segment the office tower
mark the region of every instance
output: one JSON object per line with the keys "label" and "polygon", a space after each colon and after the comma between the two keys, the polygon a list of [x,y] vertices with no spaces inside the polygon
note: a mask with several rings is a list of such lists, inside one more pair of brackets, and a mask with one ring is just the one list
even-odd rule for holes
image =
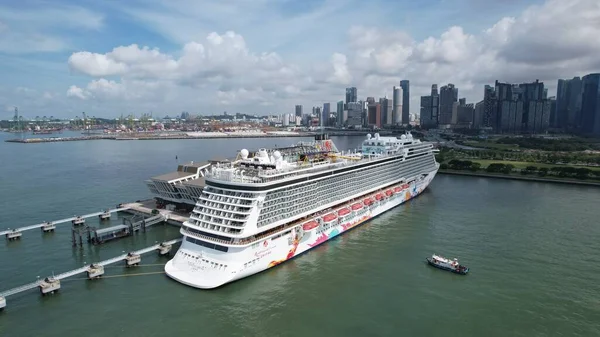
{"label": "office tower", "polygon": [[302,117],[302,105],[296,105],[295,108],[295,116],[298,117]]}
{"label": "office tower", "polygon": [[402,99],[401,106],[402,110],[401,119],[401,124],[406,125],[408,125],[410,121],[409,118],[410,108],[409,110],[410,104],[410,85],[409,80],[403,80],[399,82],[402,89]]}
{"label": "office tower", "polygon": [[330,103],[324,103],[323,105],[322,116],[321,118],[322,122],[321,126],[329,126],[329,120],[331,111],[330,110]]}
{"label": "office tower", "polygon": [[484,90],[484,100],[483,113],[480,127],[498,129],[497,116],[497,101],[494,88],[488,85],[485,85]]}
{"label": "office tower", "polygon": [[457,109],[457,119],[455,124],[462,126],[469,127],[473,126],[474,113],[475,107],[473,103],[468,104],[467,105],[465,101],[464,104],[458,104]]}
{"label": "office tower", "polygon": [[452,84],[448,84],[440,88],[439,103],[439,117],[438,121],[440,125],[441,124],[447,125],[452,123],[452,117],[453,107],[454,103],[458,101],[458,89]]}
{"label": "office tower", "polygon": [[581,132],[587,134],[600,135],[600,73],[596,73],[592,74],[589,74],[583,77],[582,82],[583,90],[581,112]]}
{"label": "office tower", "polygon": [[347,115],[346,126],[351,127],[357,128],[362,126],[363,104],[362,102],[348,102],[347,105]]}
{"label": "office tower", "polygon": [[346,104],[350,103],[351,102],[357,102],[357,88],[355,87],[349,87],[351,88],[346,88]]}
{"label": "office tower", "polygon": [[381,107],[381,124],[384,125],[393,125],[393,105],[392,100],[391,100],[386,97],[385,98],[381,98],[379,99],[379,103]]}
{"label": "office tower", "polygon": [[381,123],[381,104],[379,103],[374,102],[374,98],[373,101],[368,104],[367,116],[367,120],[368,126],[375,126],[379,128],[381,128],[382,124]]}
{"label": "office tower", "polygon": [[403,88],[394,86],[393,89],[393,109],[392,116],[393,124],[397,125],[399,124],[403,124],[402,116],[403,112],[402,99],[402,89]]}
{"label": "office tower", "polygon": [[551,125],[556,128],[573,130],[580,127],[582,99],[582,81],[580,77],[574,77],[573,79],[567,80],[559,79],[558,81],[556,101],[556,112],[551,119]]}
{"label": "office tower", "polygon": [[337,102],[336,111],[336,121],[337,127],[341,127],[343,126],[345,122],[344,113],[344,101],[339,101]]}

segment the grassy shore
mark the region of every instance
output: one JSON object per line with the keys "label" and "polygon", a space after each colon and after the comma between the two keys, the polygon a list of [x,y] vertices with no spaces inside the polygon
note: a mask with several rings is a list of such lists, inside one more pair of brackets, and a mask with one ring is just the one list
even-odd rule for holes
{"label": "grassy shore", "polygon": [[[509,174],[493,173],[489,173],[484,171],[480,171],[474,172],[470,171],[444,170],[441,169],[437,172],[440,174],[444,174],[468,176],[483,177],[496,178],[503,179],[522,180],[540,182],[560,183],[565,184],[570,184],[592,186],[600,187],[600,180],[589,179],[587,180],[581,180],[569,178],[551,177],[546,176],[542,177],[529,175],[530,176],[513,173]],[[493,162],[499,163],[495,161]]]}
{"label": "grassy shore", "polygon": [[488,167],[491,163],[506,164],[510,164],[519,169],[523,169],[529,166],[534,166],[538,168],[547,168],[549,169],[555,167],[564,167],[583,168],[587,168],[587,169],[600,171],[600,167],[586,166],[569,165],[555,164],[550,164],[530,162],[516,161],[489,160],[477,159],[465,159],[473,162],[481,164],[481,167],[484,168]]}

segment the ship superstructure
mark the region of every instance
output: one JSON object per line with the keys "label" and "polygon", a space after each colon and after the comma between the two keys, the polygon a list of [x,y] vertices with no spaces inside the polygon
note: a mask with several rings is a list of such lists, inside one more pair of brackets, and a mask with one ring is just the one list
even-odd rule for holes
{"label": "ship superstructure", "polygon": [[435,175],[439,166],[436,162],[432,145],[413,138],[408,132],[399,138],[367,135],[360,150],[341,152],[327,135],[318,135],[313,142],[303,142],[291,147],[272,149],[260,149],[254,152],[242,149],[235,160],[214,162],[203,171],[203,187],[189,220],[181,228],[184,240],[178,252],[165,268],[167,275],[181,282],[199,288],[214,288],[237,279],[248,276],[278,264],[320,244],[414,197],[423,191]]}

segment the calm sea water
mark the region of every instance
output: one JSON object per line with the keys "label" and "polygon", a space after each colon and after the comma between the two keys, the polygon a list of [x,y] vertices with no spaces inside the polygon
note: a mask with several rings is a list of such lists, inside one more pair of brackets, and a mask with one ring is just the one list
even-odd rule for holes
{"label": "calm sea water", "polygon": [[[600,264],[596,263],[600,233],[598,203],[600,192],[598,188],[439,175],[423,195],[340,237],[296,259],[262,273],[215,290],[202,291],[179,284],[160,273],[166,260],[153,254],[144,255],[141,267],[127,270],[120,265],[108,266],[106,279],[86,282],[82,276],[63,281],[60,293],[42,298],[35,290],[8,298],[8,308],[0,314],[0,336],[11,336],[371,336],[600,336]],[[175,169],[177,154],[179,162],[234,155],[238,148],[293,144],[301,139],[130,141],[98,141],[40,144],[13,144],[0,142],[0,228],[27,225],[95,211],[120,203],[149,197],[143,180]],[[69,224],[62,224],[53,235],[28,230],[20,242],[0,242],[0,290],[4,290],[89,263],[178,236],[177,227],[155,226],[145,234],[95,247],[71,248]],[[433,253],[457,257],[472,270],[465,278],[425,266],[425,257]],[[334,138],[340,148],[356,147],[362,138]],[[0,133],[0,140],[15,136]],[[112,218],[112,225],[122,221]]]}

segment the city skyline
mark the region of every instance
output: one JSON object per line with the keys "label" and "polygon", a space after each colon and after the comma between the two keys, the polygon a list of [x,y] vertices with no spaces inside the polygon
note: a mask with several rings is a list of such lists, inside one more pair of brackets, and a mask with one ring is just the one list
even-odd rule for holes
{"label": "city skyline", "polygon": [[[565,2],[552,0],[521,3],[490,3],[478,0],[464,0],[455,2],[435,1],[425,4],[382,1],[375,3],[348,2],[340,0],[277,4],[273,1],[222,3],[198,2],[104,3],[61,1],[52,5],[31,1],[1,5],[0,10],[0,89],[0,119],[11,119],[16,105],[23,116],[50,115],[60,118],[71,118],[81,112],[109,117],[132,113],[174,114],[182,112],[213,114],[225,111],[263,115],[293,112],[295,105],[314,106],[344,100],[344,88],[357,87],[362,101],[368,96],[393,98],[393,89],[403,78],[410,81],[409,113],[419,115],[420,97],[429,94],[431,83],[454,84],[460,91],[459,95],[474,103],[483,99],[483,85],[495,82],[522,83],[537,79],[545,83],[549,96],[556,96],[558,79],[569,79],[600,71],[599,46],[591,42],[600,30],[595,20],[600,16],[600,9],[595,0],[584,0]],[[346,18],[338,25],[323,24],[339,14]],[[384,25],[382,18],[397,16],[400,12],[403,19]]]}

